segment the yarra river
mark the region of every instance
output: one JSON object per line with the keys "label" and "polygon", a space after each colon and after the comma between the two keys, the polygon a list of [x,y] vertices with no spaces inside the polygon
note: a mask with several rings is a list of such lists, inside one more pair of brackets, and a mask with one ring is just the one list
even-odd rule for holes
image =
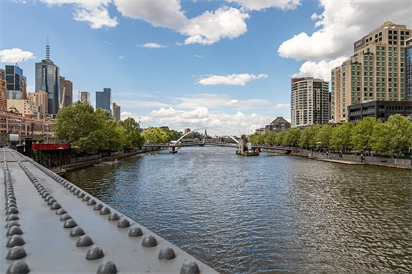
{"label": "yarra river", "polygon": [[257,157],[244,157],[236,155],[234,148],[205,147],[181,148],[174,156],[166,151],[157,153],[154,157],[143,154],[119,160],[118,164],[112,167],[92,167],[68,173],[66,178],[103,201],[222,273],[412,273],[412,171],[370,166],[354,166],[317,161],[301,157],[276,155],[263,153]]}

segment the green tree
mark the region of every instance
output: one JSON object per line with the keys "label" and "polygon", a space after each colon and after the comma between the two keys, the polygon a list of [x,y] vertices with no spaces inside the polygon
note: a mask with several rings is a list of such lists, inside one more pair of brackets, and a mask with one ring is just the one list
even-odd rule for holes
{"label": "green tree", "polygon": [[320,125],[316,124],[312,124],[311,126],[305,128],[301,134],[300,138],[298,143],[300,147],[304,147],[307,148],[315,145],[316,141],[316,137],[317,133],[320,129]]}
{"label": "green tree", "polygon": [[352,133],[354,126],[352,123],[348,122],[342,124],[335,129],[332,134],[332,137],[330,141],[330,146],[334,148],[340,149],[341,148],[346,150],[347,149],[351,149],[352,147],[351,139]]}
{"label": "green tree", "polygon": [[102,142],[103,150],[115,151],[119,151],[122,149],[124,142],[124,136],[121,131],[118,125],[113,119],[110,115],[109,111],[105,110],[99,108],[95,110],[96,115],[102,120],[104,139],[100,141]]}
{"label": "green tree", "polygon": [[300,137],[302,133],[302,130],[298,129],[288,129],[285,133],[284,141],[285,145],[290,146],[294,146],[297,144],[298,144]]}
{"label": "green tree", "polygon": [[262,135],[258,133],[254,133],[249,136],[249,142],[256,144],[264,144],[264,135]]}
{"label": "green tree", "polygon": [[330,148],[330,142],[334,129],[336,129],[331,126],[326,124],[324,125],[323,125],[317,133],[315,139],[318,147]]}
{"label": "green tree", "polygon": [[280,132],[276,134],[275,143],[277,145],[283,145],[285,144],[285,140],[286,132]]}
{"label": "green tree", "polygon": [[276,132],[266,132],[264,136],[264,144],[272,145],[273,144],[276,142],[276,138],[277,134]]}
{"label": "green tree", "polygon": [[356,150],[371,149],[371,138],[376,124],[381,123],[381,121],[371,117],[365,117],[362,121],[358,122],[356,126],[353,128],[352,132],[351,141],[354,149]]}
{"label": "green tree", "polygon": [[131,117],[128,118],[124,120],[120,121],[119,121],[118,125],[121,129],[121,133],[123,134],[124,138],[124,144],[123,144],[125,149],[138,148],[140,149],[145,141],[145,139],[142,135],[141,136],[139,123],[138,123]]}
{"label": "green tree", "polygon": [[146,130],[145,129],[142,133],[142,137],[143,136],[145,140],[149,140],[150,143],[167,143],[168,141],[168,137],[167,133],[159,128],[151,128]]}

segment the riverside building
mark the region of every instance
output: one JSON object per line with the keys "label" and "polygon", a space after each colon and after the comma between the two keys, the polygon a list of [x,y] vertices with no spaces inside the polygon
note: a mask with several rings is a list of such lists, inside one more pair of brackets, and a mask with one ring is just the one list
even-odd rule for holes
{"label": "riverside building", "polygon": [[412,100],[412,37],[405,41],[405,70],[406,68],[405,75],[405,89],[406,97],[410,100]]}
{"label": "riverside building", "polygon": [[312,124],[327,124],[330,118],[329,113],[329,83],[321,79],[316,79],[312,77],[306,77],[302,78],[291,78],[291,126],[308,126]]}
{"label": "riverside building", "polygon": [[376,100],[399,101],[406,97],[405,78],[406,69],[405,64],[405,41],[411,37],[411,30],[407,29],[405,25],[399,25],[388,21],[378,28],[370,32],[365,36],[354,43],[354,55],[352,56],[340,66],[332,70],[331,75],[331,120],[336,123],[347,122],[347,108],[351,105],[372,100]]}

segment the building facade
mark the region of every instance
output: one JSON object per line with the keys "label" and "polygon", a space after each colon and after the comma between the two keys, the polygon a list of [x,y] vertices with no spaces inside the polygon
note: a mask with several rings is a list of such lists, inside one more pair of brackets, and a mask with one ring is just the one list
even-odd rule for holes
{"label": "building facade", "polygon": [[372,31],[367,35],[354,43],[354,54],[340,66],[332,70],[331,75],[331,118],[334,123],[347,122],[347,107],[351,105],[371,100],[376,100],[399,101],[406,97],[405,80],[405,42],[411,35],[411,30],[407,29],[405,25],[398,25],[388,21],[378,28]]}
{"label": "building facade", "polygon": [[381,101],[376,100],[367,102],[349,106],[348,109],[348,122],[356,123],[363,120],[363,118],[368,117],[372,117],[380,120],[383,122],[387,121],[391,115],[399,114],[406,117],[412,113],[412,101]]}
{"label": "building facade", "polygon": [[4,81],[4,74],[3,76],[4,71],[0,71],[0,113],[2,112],[6,112],[7,110],[7,83],[5,79]]}
{"label": "building facade", "polygon": [[21,99],[21,95],[23,91],[24,87],[26,83],[26,78],[23,74],[23,71],[19,66],[15,65],[6,65],[5,68],[5,79],[7,83],[8,97],[8,99]]}
{"label": "building facade", "polygon": [[28,93],[28,100],[32,102],[37,107],[37,111],[38,115],[36,118],[39,119],[43,119],[46,115],[47,117],[47,111],[48,95],[46,92],[39,90],[38,92],[32,93]]}
{"label": "building facade", "polygon": [[70,106],[73,102],[73,84],[70,80],[66,80],[65,77],[60,76],[60,109],[66,107]]}
{"label": "building facade", "polygon": [[412,100],[412,36],[405,41],[405,91],[406,97],[410,100]]}
{"label": "building facade", "polygon": [[115,122],[119,122],[121,118],[121,110],[120,106],[119,106],[115,103],[112,104],[112,109],[113,119]]}
{"label": "building facade", "polygon": [[305,77],[303,78],[292,78],[291,83],[291,124],[294,126],[307,126],[313,124],[327,124],[329,121],[329,83],[321,79],[316,79],[312,77]]}
{"label": "building facade", "polygon": [[96,109],[100,108],[104,110],[108,110],[112,116],[111,108],[112,104],[111,90],[110,88],[104,88],[102,92],[100,91],[96,91]]}
{"label": "building facade", "polygon": [[282,117],[277,117],[277,118],[270,123],[270,124],[265,126],[265,132],[283,132],[287,130],[291,127],[291,124],[286,120]]}
{"label": "building facade", "polygon": [[59,109],[60,77],[60,71],[59,67],[54,64],[50,59],[49,53],[50,49],[48,45],[46,47],[46,60],[42,60],[41,62],[35,64],[35,92],[38,92],[40,90],[48,94],[46,113],[56,115]]}
{"label": "building facade", "polygon": [[24,99],[17,100],[13,99],[9,99],[8,101],[7,99],[7,105],[10,107],[8,108],[17,109],[19,113],[23,115],[23,117],[32,118],[38,118],[39,116],[38,112],[38,108],[35,104],[35,103],[29,100],[22,100]]}
{"label": "building facade", "polygon": [[80,102],[85,103],[89,105],[91,104],[90,101],[90,93],[85,91],[81,91],[80,94]]}

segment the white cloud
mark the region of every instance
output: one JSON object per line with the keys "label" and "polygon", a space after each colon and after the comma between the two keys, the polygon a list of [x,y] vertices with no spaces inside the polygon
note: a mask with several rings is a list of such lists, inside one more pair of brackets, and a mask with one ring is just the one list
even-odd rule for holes
{"label": "white cloud", "polygon": [[124,120],[128,118],[133,118],[136,122],[145,123],[149,122],[153,120],[154,119],[148,116],[138,115],[138,114],[125,111],[124,110],[121,114],[121,120]]}
{"label": "white cloud", "polygon": [[154,43],[145,43],[147,44],[137,45],[138,47],[149,48],[163,48],[168,47],[160,44]]}
{"label": "white cloud", "polygon": [[234,85],[245,86],[246,83],[257,79],[264,79],[268,77],[266,74],[252,75],[254,74],[230,74],[232,75],[220,76],[213,75],[206,78],[201,79],[197,82],[198,84],[207,85]]}
{"label": "white cloud", "polygon": [[203,56],[199,55],[194,55],[194,57],[199,58],[203,58]]}
{"label": "white cloud", "polygon": [[308,61],[303,64],[300,68],[300,69],[299,73],[296,73],[291,77],[294,78],[312,76],[312,77],[322,79],[326,81],[330,81],[331,79],[331,70],[336,67],[340,66],[348,58],[344,57],[341,57],[334,60],[328,61],[323,60],[323,61],[316,62]]}
{"label": "white cloud", "polygon": [[120,56],[118,57],[120,60],[124,59],[125,56]]}
{"label": "white cloud", "polygon": [[273,107],[274,109],[289,108],[290,106],[290,104],[280,103],[278,104]]}
{"label": "white cloud", "polygon": [[18,48],[14,48],[12,49],[5,49],[0,51],[0,58],[1,62],[8,63],[20,63],[29,60],[27,59],[32,59],[36,58],[32,53],[28,51],[24,51]]}
{"label": "white cloud", "polygon": [[333,60],[343,56],[350,56],[353,52],[353,43],[381,25],[384,19],[394,18],[397,24],[406,24],[410,23],[411,9],[410,5],[410,0],[394,0],[389,6],[387,1],[381,0],[363,0],[341,1],[319,0],[321,5],[324,9],[322,15],[312,15],[312,19],[318,19],[313,27],[319,27],[319,29],[311,34],[303,32],[282,43],[278,49],[279,55],[286,58],[292,58],[298,60],[307,60],[311,61],[328,60]]}
{"label": "white cloud", "polygon": [[150,101],[142,101],[124,100],[118,100],[118,103],[116,103],[122,107],[129,108],[137,108],[135,107],[142,108],[152,108],[163,107],[167,107],[171,106],[170,104],[160,103],[162,102]]}
{"label": "white cloud", "polygon": [[261,107],[262,106],[271,104],[271,101],[267,100],[257,99],[239,100],[236,99],[232,100],[231,100],[224,105],[227,106],[233,106],[240,110],[256,109]]}
{"label": "white cloud", "polygon": [[249,10],[260,10],[273,7],[283,9],[281,10],[295,9],[298,7],[297,6],[301,5],[300,0],[225,0],[230,3],[235,2],[242,6],[243,7]]}

